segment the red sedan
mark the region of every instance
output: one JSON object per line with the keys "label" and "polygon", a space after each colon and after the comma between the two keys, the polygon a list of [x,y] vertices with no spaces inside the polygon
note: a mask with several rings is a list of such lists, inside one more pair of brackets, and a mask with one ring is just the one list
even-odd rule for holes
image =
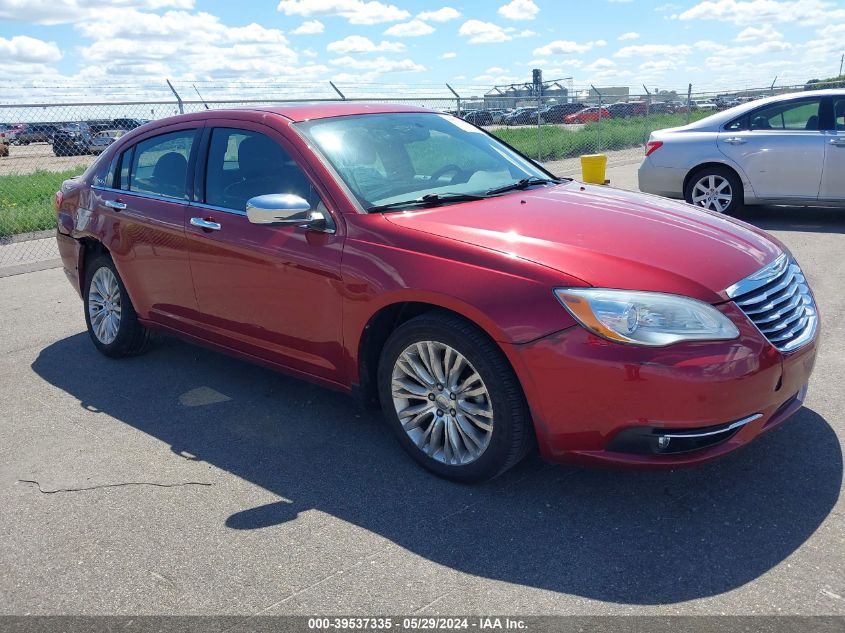
{"label": "red sedan", "polygon": [[573,114],[567,115],[564,119],[564,123],[571,124],[594,122],[599,121],[600,118],[610,118],[611,116],[609,111],[605,107],[592,106],[583,109]]}
{"label": "red sedan", "polygon": [[337,103],[194,113],[146,124],[112,143],[83,176],[66,181],[56,196],[59,245],[66,274],[83,299],[86,322],[94,347],[112,358],[141,353],[161,330],[356,396],[360,402],[380,406],[400,442],[414,459],[439,475],[467,482],[493,477],[518,462],[536,444],[547,459],[660,467],[694,464],[727,453],[780,424],[801,406],[816,352],[818,317],[813,297],[797,263],[779,241],[754,227],[680,203],[559,179],[478,128],[451,116],[406,106]]}

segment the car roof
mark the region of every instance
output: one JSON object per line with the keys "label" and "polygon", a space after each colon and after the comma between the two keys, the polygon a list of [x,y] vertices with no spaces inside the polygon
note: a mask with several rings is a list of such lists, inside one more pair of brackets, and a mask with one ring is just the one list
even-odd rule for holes
{"label": "car roof", "polygon": [[761,106],[802,98],[832,96],[845,96],[845,89],[823,89],[789,93],[749,101],[717,113],[684,126],[685,129],[707,129],[725,124],[742,115]]}

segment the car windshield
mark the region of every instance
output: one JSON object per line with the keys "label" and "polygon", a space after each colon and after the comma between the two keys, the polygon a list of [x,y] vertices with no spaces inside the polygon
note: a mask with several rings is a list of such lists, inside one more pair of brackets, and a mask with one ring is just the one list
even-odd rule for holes
{"label": "car windshield", "polygon": [[421,200],[424,196],[429,200],[458,195],[489,195],[490,191],[528,180],[549,180],[549,175],[534,164],[477,128],[457,118],[433,113],[417,112],[356,115],[319,119],[298,124],[298,128],[315,143],[365,209]]}

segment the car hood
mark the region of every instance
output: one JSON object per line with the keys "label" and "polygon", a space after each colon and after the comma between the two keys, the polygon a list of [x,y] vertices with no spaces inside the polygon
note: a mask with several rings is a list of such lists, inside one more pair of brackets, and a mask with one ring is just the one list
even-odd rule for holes
{"label": "car hood", "polygon": [[393,224],[493,250],[551,268],[593,286],[675,293],[714,303],[728,299],[724,290],[776,258],[783,251],[779,243],[763,232],[744,223],[663,198],[599,186],[586,185],[575,181],[557,186],[538,188],[479,201],[444,206],[426,210],[389,213],[384,215]]}

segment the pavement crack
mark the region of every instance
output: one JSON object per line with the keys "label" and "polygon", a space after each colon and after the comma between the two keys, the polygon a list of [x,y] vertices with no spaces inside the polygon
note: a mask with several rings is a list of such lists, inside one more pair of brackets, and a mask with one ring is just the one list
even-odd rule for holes
{"label": "pavement crack", "polygon": [[41,494],[52,494],[68,492],[80,492],[108,488],[135,486],[148,486],[165,488],[169,488],[185,486],[212,486],[212,483],[188,481],[190,482],[165,483],[149,482],[122,482],[96,485],[87,487],[65,488],[61,488],[50,490],[43,489],[39,482],[35,480],[18,479],[16,483],[27,483],[35,485]]}

